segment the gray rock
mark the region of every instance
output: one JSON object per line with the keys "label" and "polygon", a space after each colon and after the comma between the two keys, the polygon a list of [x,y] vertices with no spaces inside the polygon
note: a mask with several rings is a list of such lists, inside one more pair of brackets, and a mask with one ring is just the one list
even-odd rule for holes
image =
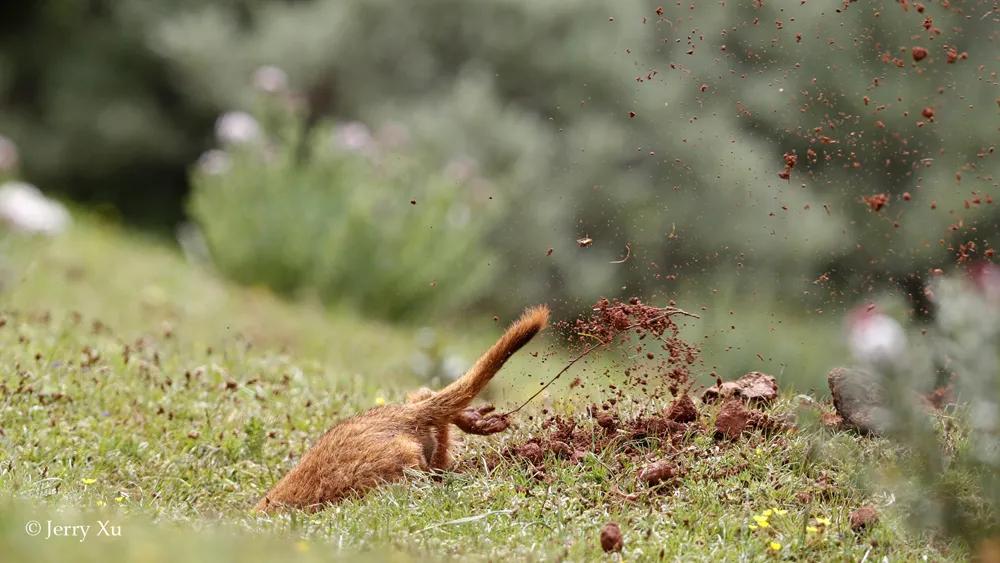
{"label": "gray rock", "polygon": [[838,367],[831,370],[828,375],[828,383],[836,410],[843,420],[843,425],[863,433],[882,434],[888,429],[890,420],[886,408],[886,393],[880,377],[863,369]]}

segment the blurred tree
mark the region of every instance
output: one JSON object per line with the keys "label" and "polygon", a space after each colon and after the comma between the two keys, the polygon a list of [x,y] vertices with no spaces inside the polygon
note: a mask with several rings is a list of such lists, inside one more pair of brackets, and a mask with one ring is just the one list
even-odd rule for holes
{"label": "blurred tree", "polygon": [[[146,26],[154,22],[158,9],[149,3],[90,0],[53,0],[33,2],[4,2],[0,9],[0,130],[18,144],[24,176],[46,190],[57,191],[84,202],[119,210],[126,219],[137,223],[167,227],[182,217],[187,165],[197,157],[216,110],[194,98],[184,96],[172,78],[165,60],[148,48],[145,39]],[[145,18],[135,18],[135,11],[142,3],[147,5]]]}

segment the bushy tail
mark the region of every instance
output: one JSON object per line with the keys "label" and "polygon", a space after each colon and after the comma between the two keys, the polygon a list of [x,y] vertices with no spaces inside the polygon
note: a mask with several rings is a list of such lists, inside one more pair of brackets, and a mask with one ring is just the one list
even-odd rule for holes
{"label": "bushy tail", "polygon": [[509,357],[526,344],[548,324],[549,310],[545,304],[526,309],[521,317],[511,325],[500,339],[485,353],[480,357],[472,368],[460,378],[429,398],[414,404],[414,409],[422,416],[426,416],[434,420],[441,420],[450,418],[469,405],[475,397],[501,368]]}

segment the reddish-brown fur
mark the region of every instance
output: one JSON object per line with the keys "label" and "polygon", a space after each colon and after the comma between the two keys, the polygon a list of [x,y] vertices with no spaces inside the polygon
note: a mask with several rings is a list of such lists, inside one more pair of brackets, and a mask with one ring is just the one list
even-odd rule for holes
{"label": "reddish-brown fur", "polygon": [[315,510],[348,496],[362,494],[379,484],[402,480],[406,470],[446,469],[451,463],[450,425],[454,424],[467,433],[489,434],[507,429],[506,418],[488,414],[492,408],[468,409],[469,404],[511,356],[547,325],[549,310],[543,305],[526,310],[464,376],[438,392],[423,389],[413,394],[407,404],[378,407],[335,425],[305,454],[301,460],[257,505],[258,511],[286,507]]}

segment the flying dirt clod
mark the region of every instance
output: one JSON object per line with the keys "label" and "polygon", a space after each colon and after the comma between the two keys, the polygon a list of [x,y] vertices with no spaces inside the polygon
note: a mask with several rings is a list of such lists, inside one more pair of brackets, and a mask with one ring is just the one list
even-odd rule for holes
{"label": "flying dirt clod", "polygon": [[448,468],[451,464],[450,424],[454,424],[467,433],[483,435],[504,431],[508,426],[507,417],[489,414],[492,408],[468,409],[469,404],[501,368],[509,357],[526,344],[547,325],[550,310],[542,304],[526,310],[464,376],[437,392],[423,388],[410,395],[407,404],[381,406],[339,423],[326,432],[293,469],[268,492],[255,508],[261,511],[291,508],[317,510],[346,497],[360,495],[381,484],[402,480],[407,469],[427,470]]}

